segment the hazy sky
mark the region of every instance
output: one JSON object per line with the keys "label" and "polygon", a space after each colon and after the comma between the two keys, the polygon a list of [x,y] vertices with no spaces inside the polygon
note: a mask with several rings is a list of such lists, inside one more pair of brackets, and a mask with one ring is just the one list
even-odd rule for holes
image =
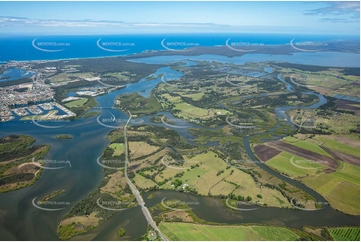
{"label": "hazy sky", "polygon": [[0,2],[0,33],[82,33],[86,34],[95,33],[159,33],[182,32],[242,32],[247,33],[256,32],[265,33],[269,32],[276,33],[301,33],[350,34],[359,35],[360,29],[360,2],[307,2]]}

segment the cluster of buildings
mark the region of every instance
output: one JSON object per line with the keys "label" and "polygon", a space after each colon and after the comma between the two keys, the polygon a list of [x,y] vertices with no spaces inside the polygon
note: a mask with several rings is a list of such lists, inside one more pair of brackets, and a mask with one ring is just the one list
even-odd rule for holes
{"label": "cluster of buildings", "polygon": [[34,104],[39,103],[45,101],[52,100],[54,95],[54,91],[46,86],[42,86],[36,85],[32,83],[25,83],[27,84],[22,84],[9,86],[0,88],[0,101],[1,105],[11,107],[17,107],[26,106],[30,104]]}
{"label": "cluster of buildings", "polygon": [[[70,82],[75,82],[81,79],[89,81],[100,81],[100,77],[91,77],[81,76],[75,79],[67,79],[63,81],[51,82],[47,84],[45,80],[49,81],[49,77],[51,77],[59,71],[57,67],[47,66],[40,69],[33,68],[34,64],[51,63],[51,61],[35,61],[33,62],[8,62],[4,65],[5,69],[18,68],[38,73],[31,77],[32,81],[28,83],[13,85],[4,87],[0,87],[0,122],[4,122],[9,121],[15,118],[15,115],[22,117],[30,115],[40,115],[47,111],[51,110],[55,108],[64,111],[66,115],[50,115],[46,114],[41,118],[50,119],[62,119],[75,116],[75,114],[66,108],[54,101],[55,92],[52,87],[64,85],[68,84]],[[82,88],[76,92],[77,96],[75,97],[68,97],[62,100],[62,103],[79,99],[82,97],[93,97],[105,94],[112,91],[125,87],[124,85],[118,86],[107,86],[99,82],[99,86],[88,87]],[[68,73],[77,72],[76,66],[66,66],[61,69],[62,72]]]}
{"label": "cluster of buildings", "polygon": [[4,122],[13,120],[15,118],[14,114],[20,117],[22,117],[32,115],[40,115],[44,113],[44,111],[54,110],[56,108],[61,111],[65,112],[65,114],[59,115],[53,115],[49,114],[49,113],[45,115],[39,116],[35,119],[51,120],[55,120],[65,119],[76,116],[76,114],[63,106],[55,102],[47,102],[49,103],[44,103],[36,105],[33,105],[25,107],[9,109],[5,111],[1,111],[0,114],[0,122]]}
{"label": "cluster of buildings", "polygon": [[[44,83],[43,78],[41,78],[41,74],[32,75],[32,82],[8,86],[4,87],[0,87],[0,122],[5,122],[13,120],[17,116],[22,117],[32,115],[40,115],[49,110],[56,108],[65,112],[67,114],[61,115],[55,115],[43,116],[52,119],[62,119],[75,116],[75,114],[61,105],[55,102],[53,102],[55,93],[54,90]],[[18,67],[26,69],[31,68],[26,63],[13,63],[11,62],[7,64],[6,68]],[[46,76],[52,74],[56,69],[50,67],[45,69],[40,72]]]}
{"label": "cluster of buildings", "polygon": [[[21,108],[17,108],[11,109],[16,115],[21,116],[25,116],[29,115],[29,113],[37,115],[41,114],[44,112],[36,105],[32,105],[30,106]],[[10,113],[11,115],[11,112]]]}
{"label": "cluster of buildings", "polygon": [[83,88],[75,93],[78,95],[81,96],[89,96],[93,97],[105,94],[111,92],[115,90],[120,89],[125,87],[125,85],[120,85],[118,86],[110,86],[112,87],[107,86],[103,86],[89,87]]}
{"label": "cluster of buildings", "polygon": [[75,113],[69,110],[63,106],[58,103],[54,102],[50,104],[52,104],[55,108],[56,107],[66,113],[65,115],[56,115],[56,119],[64,119],[72,117],[75,117],[76,115]]}

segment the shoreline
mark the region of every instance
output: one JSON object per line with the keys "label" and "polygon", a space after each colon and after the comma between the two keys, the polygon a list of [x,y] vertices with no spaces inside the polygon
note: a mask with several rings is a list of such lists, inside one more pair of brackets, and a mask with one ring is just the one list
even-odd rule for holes
{"label": "shoreline", "polygon": [[[299,51],[295,49],[286,50],[285,52],[282,52],[282,47],[290,47],[290,44],[270,44],[268,45],[263,45],[258,51],[252,52],[239,52],[230,50],[226,45],[202,46],[186,48],[190,51],[175,51],[164,49],[153,49],[151,50],[147,49],[140,52],[136,52],[127,54],[119,55],[105,55],[99,56],[79,57],[75,57],[52,59],[41,59],[19,60],[1,60],[0,65],[5,65],[9,63],[35,63],[37,62],[42,63],[46,62],[69,61],[91,59],[118,58],[128,58],[132,59],[141,58],[146,58],[158,56],[172,56],[176,55],[187,56],[215,55],[223,56],[229,58],[240,57],[246,55],[258,54],[269,55],[274,56],[281,55],[288,56],[293,55],[297,53],[307,53],[311,54],[328,53],[342,53],[347,54],[360,55],[359,51],[354,52],[342,50],[328,50],[328,49],[319,51],[311,52],[305,52]],[[268,53],[268,47],[278,48],[272,53]],[[225,50],[225,54],[219,54],[218,51],[214,52],[218,49]],[[233,54],[228,53],[226,52],[233,51]],[[358,69],[360,67],[353,67]],[[329,67],[335,67],[334,65]]]}
{"label": "shoreline", "polygon": [[[274,54],[264,53],[242,53],[242,55],[237,55],[231,56],[226,54],[210,53],[193,53],[195,54],[187,53],[177,53],[170,51],[160,51],[145,53],[135,53],[127,55],[108,56],[90,57],[81,57],[60,59],[44,60],[23,60],[19,61],[15,60],[11,60],[7,62],[0,62],[0,66],[3,65],[3,66],[11,63],[24,64],[28,63],[31,64],[52,63],[64,61],[74,61],[92,59],[122,58],[129,62],[142,63],[135,60],[138,59],[142,59],[158,57],[179,56],[189,57],[189,61],[198,61],[193,59],[191,57],[196,57],[208,55],[223,57],[230,59],[237,58],[241,57],[245,55],[258,55],[281,56],[292,56],[297,53],[314,54],[327,53],[344,54],[359,55],[360,58],[360,53],[355,53],[339,51],[328,51],[320,52],[308,53],[297,51],[290,53],[278,53]],[[308,63],[298,63],[290,61],[266,60],[264,62],[282,62],[294,64],[299,65],[305,65],[326,67],[333,68],[361,68],[361,65],[357,66],[341,66],[334,64],[328,65],[324,65]],[[210,62],[215,60],[201,60]],[[174,63],[180,61],[169,62],[168,64]],[[246,61],[247,63],[256,61]]]}

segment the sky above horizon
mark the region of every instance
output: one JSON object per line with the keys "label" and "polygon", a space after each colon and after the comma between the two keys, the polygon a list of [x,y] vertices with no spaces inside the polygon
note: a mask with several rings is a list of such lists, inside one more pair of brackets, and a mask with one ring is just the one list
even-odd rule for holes
{"label": "sky above horizon", "polygon": [[0,34],[110,34],[189,33],[218,33],[222,32],[235,33],[281,33],[304,34],[343,34],[360,35],[360,5],[359,1],[347,2],[316,2],[312,1],[302,2],[4,2],[0,2]]}

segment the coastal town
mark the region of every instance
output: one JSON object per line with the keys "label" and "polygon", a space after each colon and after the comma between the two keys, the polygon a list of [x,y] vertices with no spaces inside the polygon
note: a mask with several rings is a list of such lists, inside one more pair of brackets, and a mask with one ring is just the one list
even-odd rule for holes
{"label": "coastal town", "polygon": [[[34,64],[41,64],[45,61],[36,61],[32,62],[9,62],[0,66],[0,70],[26,70],[26,73],[33,73],[32,77],[20,78],[21,83],[11,85],[6,83],[9,76],[0,73],[0,106],[0,122],[7,122],[15,119],[28,120],[33,118],[41,120],[59,119],[69,119],[77,115],[64,106],[64,104],[73,101],[83,99],[87,97],[94,97],[105,94],[119,88],[123,88],[125,86],[108,86],[102,85],[101,78],[90,76],[81,76],[78,78],[67,78],[65,77],[61,80],[55,80],[50,78],[54,76],[60,71],[63,73],[72,73],[77,72],[76,68],[72,66],[67,67],[60,70],[57,67],[49,66],[37,69],[33,68]],[[99,86],[92,86],[80,88],[66,97],[60,100],[56,100],[54,88],[73,82],[81,81],[82,79],[91,82],[99,81]],[[48,64],[53,61],[47,61]]]}
{"label": "coastal town", "polygon": [[75,114],[60,104],[54,101],[54,90],[47,85],[42,81],[41,74],[36,74],[31,77],[32,82],[25,83],[3,87],[0,87],[0,121],[3,122],[10,121],[15,119],[17,115],[20,119],[27,116],[32,115],[39,115],[50,111],[55,109],[59,112],[63,111],[66,114],[60,115],[53,115],[43,116],[52,119],[64,119],[76,116]]}

